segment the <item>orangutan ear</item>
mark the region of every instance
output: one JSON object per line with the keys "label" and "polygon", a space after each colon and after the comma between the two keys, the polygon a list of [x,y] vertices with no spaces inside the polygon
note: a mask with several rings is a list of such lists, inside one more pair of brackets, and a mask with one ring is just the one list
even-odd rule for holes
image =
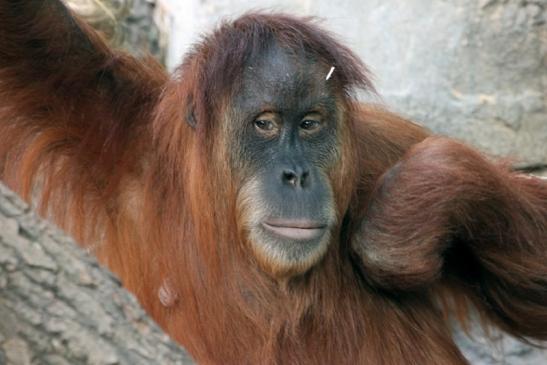
{"label": "orangutan ear", "polygon": [[194,109],[195,109],[193,98],[189,97],[187,102],[186,109],[185,118],[187,123],[194,129],[195,129],[197,125],[197,121],[196,121]]}
{"label": "orangutan ear", "polygon": [[189,108],[186,115],[186,122],[194,129],[196,128],[196,124],[197,124],[195,117],[193,108]]}

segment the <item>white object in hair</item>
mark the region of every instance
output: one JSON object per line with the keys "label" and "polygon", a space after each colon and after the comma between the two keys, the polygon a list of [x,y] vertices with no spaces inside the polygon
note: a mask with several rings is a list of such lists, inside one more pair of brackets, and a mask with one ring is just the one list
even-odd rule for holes
{"label": "white object in hair", "polygon": [[329,80],[332,75],[333,72],[335,68],[336,67],[332,66],[326,77],[326,80]]}

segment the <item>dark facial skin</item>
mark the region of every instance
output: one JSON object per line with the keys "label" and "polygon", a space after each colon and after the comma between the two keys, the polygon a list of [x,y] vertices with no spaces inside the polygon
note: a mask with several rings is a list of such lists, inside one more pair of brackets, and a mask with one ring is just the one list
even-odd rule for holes
{"label": "dark facial skin", "polygon": [[238,197],[238,205],[243,214],[243,224],[252,248],[261,265],[277,277],[303,273],[320,260],[327,248],[333,228],[336,223],[336,213],[331,186],[327,176],[328,170],[337,162],[337,112],[334,94],[326,78],[330,67],[315,62],[309,57],[293,55],[273,44],[258,62],[251,62],[247,68],[241,91],[236,98],[235,108],[237,112],[240,127],[236,133],[239,146],[231,161],[238,161],[243,186]]}

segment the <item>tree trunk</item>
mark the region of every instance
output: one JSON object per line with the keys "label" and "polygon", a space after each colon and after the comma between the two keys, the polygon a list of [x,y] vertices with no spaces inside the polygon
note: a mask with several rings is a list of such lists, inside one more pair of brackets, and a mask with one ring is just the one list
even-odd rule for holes
{"label": "tree trunk", "polygon": [[62,232],[38,217],[12,192],[0,183],[0,364],[24,365],[29,364],[131,364],[189,364],[194,363],[181,347],[168,338],[140,307],[135,298],[123,288],[117,278],[103,268]]}

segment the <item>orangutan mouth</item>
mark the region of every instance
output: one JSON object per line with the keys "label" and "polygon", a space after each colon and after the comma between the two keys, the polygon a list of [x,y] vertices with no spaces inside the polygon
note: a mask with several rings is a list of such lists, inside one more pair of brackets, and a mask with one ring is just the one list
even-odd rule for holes
{"label": "orangutan mouth", "polygon": [[299,241],[306,241],[316,239],[320,237],[325,232],[327,225],[316,221],[305,219],[271,219],[262,223],[263,227],[270,232],[287,239]]}

